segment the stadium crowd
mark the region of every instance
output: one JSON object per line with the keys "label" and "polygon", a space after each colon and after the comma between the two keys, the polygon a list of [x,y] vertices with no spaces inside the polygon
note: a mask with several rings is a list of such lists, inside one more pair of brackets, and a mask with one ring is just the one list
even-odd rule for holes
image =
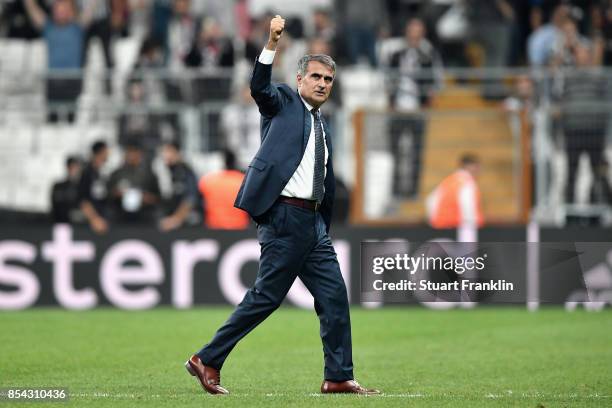
{"label": "stadium crowd", "polygon": [[[515,93],[499,92],[500,79],[482,89],[485,97],[491,99],[507,98],[503,106],[511,111],[531,109],[545,99],[555,107],[554,125],[563,136],[569,164],[567,202],[574,201],[574,185],[580,152],[587,152],[604,203],[612,200],[609,181],[603,177],[607,164],[603,154],[608,116],[602,108],[610,99],[609,78],[592,68],[612,65],[612,0],[450,0],[446,1],[362,0],[335,0],[274,2],[265,0],[10,0],[0,3],[0,35],[10,39],[43,39],[47,49],[46,95],[50,122],[74,120],[74,102],[84,89],[80,71],[86,64],[91,41],[98,38],[103,50],[106,73],[102,89],[111,96],[115,91],[111,84],[117,62],[111,49],[116,38],[137,37],[140,48],[125,86],[116,97],[127,102],[117,116],[118,142],[125,151],[125,164],[111,177],[107,188],[116,208],[116,219],[130,220],[133,214],[122,214],[120,201],[128,202],[114,185],[127,176],[143,184],[141,218],[152,219],[162,205],[154,174],[130,175],[133,165],[148,167],[160,148],[166,153],[181,140],[180,118],[159,108],[170,105],[222,101],[225,105],[220,116],[217,134],[209,149],[234,151],[237,169],[244,170],[259,145],[259,115],[249,95],[247,80],[249,68],[265,43],[270,20],[277,12],[288,16],[284,41],[279,45],[273,73],[276,81],[294,83],[295,61],[304,53],[329,53],[341,67],[361,66],[388,72],[387,89],[390,110],[413,113],[390,123],[391,144],[396,160],[396,179],[405,179],[402,174],[411,174],[412,182],[394,185],[394,195],[409,197],[417,190],[421,155],[403,151],[402,135],[407,128],[415,137],[413,148],[420,151],[427,124],[424,115],[418,114],[444,85],[444,67],[522,67],[543,68],[552,73],[546,80],[528,73],[515,79]],[[189,218],[184,208],[173,207],[159,225],[169,229]],[[325,113],[330,115],[343,104],[341,92],[335,92]],[[84,212],[95,230],[104,230],[103,224],[85,208]],[[192,210],[198,207],[197,188],[190,187],[189,205]],[[74,181],[78,160],[68,159],[69,179]],[[84,180],[91,171],[92,162],[83,170]],[[206,72],[206,76],[191,75]]]}

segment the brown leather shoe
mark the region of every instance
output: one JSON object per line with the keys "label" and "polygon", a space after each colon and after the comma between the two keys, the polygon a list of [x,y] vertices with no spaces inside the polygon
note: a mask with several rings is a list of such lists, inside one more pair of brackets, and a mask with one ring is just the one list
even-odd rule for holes
{"label": "brown leather shoe", "polygon": [[211,367],[204,365],[197,355],[193,355],[185,364],[186,369],[191,375],[196,377],[199,381],[204,390],[211,394],[217,395],[222,394],[229,394],[229,391],[220,385],[220,371]]}
{"label": "brown leather shoe", "polygon": [[325,394],[328,393],[350,393],[364,395],[374,395],[381,394],[380,390],[372,389],[368,389],[360,385],[357,381],[353,380],[346,381],[342,382],[335,382],[324,380],[321,386],[321,393]]}

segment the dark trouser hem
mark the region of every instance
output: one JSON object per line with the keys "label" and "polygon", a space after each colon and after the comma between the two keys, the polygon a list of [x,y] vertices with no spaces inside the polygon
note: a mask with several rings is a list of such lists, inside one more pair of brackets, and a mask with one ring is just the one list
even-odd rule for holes
{"label": "dark trouser hem", "polygon": [[340,382],[349,381],[354,379],[353,371],[351,369],[350,371],[336,372],[329,370],[325,369],[324,372],[324,379],[327,381],[336,382]]}
{"label": "dark trouser hem", "polygon": [[352,375],[340,376],[342,377],[335,376],[331,376],[325,375],[325,381],[336,382],[340,383],[341,382],[349,381],[354,380],[354,376],[351,374]]}
{"label": "dark trouser hem", "polygon": [[204,365],[215,369],[219,371],[221,371],[222,367],[222,364],[215,363],[214,361],[209,360],[207,356],[201,351],[195,354],[196,355],[200,358],[200,359]]}

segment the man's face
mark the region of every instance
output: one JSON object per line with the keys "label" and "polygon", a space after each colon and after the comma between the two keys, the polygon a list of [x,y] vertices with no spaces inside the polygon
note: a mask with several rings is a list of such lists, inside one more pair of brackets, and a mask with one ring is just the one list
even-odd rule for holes
{"label": "man's face", "polygon": [[100,151],[99,152],[97,155],[99,162],[103,164],[108,160],[109,153],[109,149],[107,148],[105,148]]}
{"label": "man's face", "polygon": [[68,0],[57,0],[53,5],[52,13],[54,22],[59,25],[63,25],[72,22],[75,16],[73,4]]}
{"label": "man's face", "polygon": [[464,168],[475,178],[479,178],[478,177],[480,173],[480,165],[477,163],[469,163],[471,164],[467,164]]}
{"label": "man's face", "polygon": [[422,21],[418,20],[412,20],[406,28],[406,37],[409,42],[416,45],[424,38],[425,32],[425,27]]}
{"label": "man's face", "polygon": [[174,13],[179,16],[185,16],[189,14],[190,8],[190,1],[188,0],[175,0],[173,4],[174,8]]}
{"label": "man's face", "polygon": [[125,161],[128,166],[132,166],[135,167],[140,165],[142,161],[142,152],[141,150],[137,148],[130,147],[126,149],[125,157]]}
{"label": "man's face", "polygon": [[68,167],[68,178],[72,180],[78,180],[79,177],[81,173],[81,164],[78,162],[72,162]]}
{"label": "man's face", "polygon": [[315,108],[320,107],[329,97],[334,81],[334,73],[330,67],[318,61],[310,61],[307,67],[307,71],[304,76],[298,73],[297,78],[299,92],[302,97],[307,102]]}
{"label": "man's face", "polygon": [[171,166],[177,163],[178,161],[179,154],[175,147],[170,145],[164,145],[162,148],[161,154],[164,162],[167,166]]}

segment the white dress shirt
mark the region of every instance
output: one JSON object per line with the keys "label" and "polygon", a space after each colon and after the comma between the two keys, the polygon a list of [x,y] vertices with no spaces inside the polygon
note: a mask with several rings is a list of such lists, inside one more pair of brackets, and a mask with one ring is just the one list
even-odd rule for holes
{"label": "white dress shirt", "polygon": [[[315,140],[314,117],[311,113],[310,117],[311,123],[311,128],[305,152],[299,165],[281,193],[283,196],[300,198],[309,200],[313,200],[313,186],[315,158]],[[275,55],[275,51],[268,50],[264,48],[258,59],[260,63],[268,65],[272,64]],[[326,143],[326,134],[321,123],[325,145],[325,178],[326,174],[326,168],[328,157],[328,151]],[[310,111],[314,108],[299,95],[308,111]]]}

